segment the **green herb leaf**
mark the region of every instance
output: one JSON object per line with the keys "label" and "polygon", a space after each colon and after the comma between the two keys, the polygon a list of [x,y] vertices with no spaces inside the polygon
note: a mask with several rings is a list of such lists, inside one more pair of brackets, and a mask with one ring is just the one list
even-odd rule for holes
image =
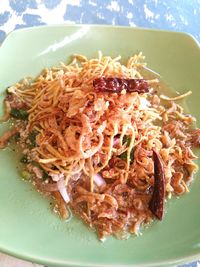
{"label": "green herb leaf", "polygon": [[131,151],[130,155],[131,163],[133,163],[134,159],[134,147]]}
{"label": "green herb leaf", "polygon": [[126,151],[124,152],[119,156],[122,160],[126,161],[127,157],[127,152]]}
{"label": "green herb leaf", "polygon": [[42,177],[43,181],[47,180],[49,177],[48,173],[43,169],[41,168],[43,174]]}
{"label": "green herb leaf", "polygon": [[123,144],[127,143],[127,146],[129,146],[131,141],[131,138],[129,136],[125,135],[123,138],[122,144],[123,142]]}
{"label": "green herb leaf", "polygon": [[[123,160],[126,161],[127,159],[127,151],[123,152],[119,157]],[[134,159],[134,149],[132,149],[130,155],[130,162],[133,163]]]}
{"label": "green herb leaf", "polygon": [[[128,148],[129,144],[130,146],[131,139],[130,137],[125,135],[123,138],[123,142],[121,143],[125,144],[126,143]],[[119,156],[121,159],[126,161],[127,159],[127,151],[124,152]],[[134,160],[134,149],[132,149],[130,154],[130,158],[132,164]]]}
{"label": "green herb leaf", "polygon": [[29,134],[28,138],[30,141],[30,148],[36,147],[37,143],[36,145],[36,137],[38,133],[38,132],[34,130],[35,131],[33,131]]}
{"label": "green herb leaf", "polygon": [[12,108],[10,114],[11,116],[17,119],[26,120],[28,118],[28,114],[27,110],[23,109],[20,109]]}

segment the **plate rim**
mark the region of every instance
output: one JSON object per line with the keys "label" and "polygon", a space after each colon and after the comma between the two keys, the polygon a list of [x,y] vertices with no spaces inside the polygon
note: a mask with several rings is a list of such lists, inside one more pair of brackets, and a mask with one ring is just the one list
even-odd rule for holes
{"label": "plate rim", "polygon": [[33,256],[27,254],[23,255],[15,251],[0,247],[0,252],[4,253],[8,255],[13,256],[19,259],[26,260],[30,262],[46,265],[46,264],[50,267],[57,267],[55,266],[64,267],[73,267],[71,266],[78,267],[127,267],[125,266],[134,267],[164,267],[177,265],[184,264],[196,261],[200,259],[200,252],[185,257],[175,258],[169,259],[171,260],[158,261],[145,264],[122,264],[124,265],[118,264],[120,265],[113,263],[115,264],[99,264],[87,262],[83,263],[78,261],[50,261],[46,258],[41,258],[43,257],[36,258]]}
{"label": "plate rim", "polygon": [[61,23],[57,24],[39,25],[27,27],[22,28],[14,29],[7,33],[7,34],[2,43],[0,43],[0,49],[5,46],[5,44],[13,34],[17,34],[19,32],[23,32],[40,29],[45,28],[67,27],[72,27],[76,28],[81,27],[89,27],[106,28],[125,29],[131,29],[137,31],[141,31],[158,32],[167,33],[177,35],[182,35],[191,40],[200,50],[200,41],[199,41],[190,33],[182,31],[172,30],[161,29],[153,28],[129,26],[118,25],[100,24],[80,24]]}

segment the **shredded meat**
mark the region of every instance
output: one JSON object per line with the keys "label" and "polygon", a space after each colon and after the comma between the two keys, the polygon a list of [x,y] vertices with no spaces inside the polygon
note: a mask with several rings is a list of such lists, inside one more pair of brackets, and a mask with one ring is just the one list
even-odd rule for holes
{"label": "shredded meat", "polygon": [[19,109],[24,108],[28,107],[27,106],[25,102],[22,98],[19,98],[16,94],[10,93],[8,93],[6,97],[6,102],[7,100],[10,104],[10,107],[13,108]]}

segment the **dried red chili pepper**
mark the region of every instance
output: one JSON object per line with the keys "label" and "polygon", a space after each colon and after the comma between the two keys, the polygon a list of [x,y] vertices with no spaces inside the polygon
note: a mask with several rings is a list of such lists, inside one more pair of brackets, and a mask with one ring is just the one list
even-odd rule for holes
{"label": "dried red chili pepper", "polygon": [[101,78],[97,78],[93,81],[93,85],[96,90],[105,92],[109,92],[118,93],[125,89],[128,92],[132,92],[145,93],[149,91],[149,87],[148,82],[144,79],[129,79],[115,78],[111,78],[99,77]]}
{"label": "dried red chili pepper", "polygon": [[153,214],[160,220],[162,220],[164,211],[165,191],[165,177],[163,165],[160,155],[154,150],[153,150],[154,170],[154,189],[152,197],[150,201],[149,207]]}

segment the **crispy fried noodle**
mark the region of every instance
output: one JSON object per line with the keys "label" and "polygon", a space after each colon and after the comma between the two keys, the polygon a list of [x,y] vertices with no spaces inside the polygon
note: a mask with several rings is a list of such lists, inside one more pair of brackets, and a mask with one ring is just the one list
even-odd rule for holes
{"label": "crispy fried noodle", "polygon": [[68,207],[91,227],[97,230],[99,238],[103,240],[110,235],[115,235],[120,238],[126,238],[132,233],[138,235],[141,230],[141,226],[150,223],[154,217],[161,220],[164,213],[164,202],[173,195],[180,195],[187,192],[197,165],[193,162],[197,158],[191,148],[200,146],[200,130],[194,127],[195,118],[185,113],[177,101],[191,94],[191,91],[181,96],[170,97],[161,95],[162,91],[158,78],[150,80],[141,76],[145,67],[144,58],[141,53],[130,58],[125,66],[120,63],[120,56],[114,59],[99,52],[98,58],[89,59],[81,55],[74,55],[71,63],[67,65],[63,64],[57,68],[46,69],[34,80],[28,78],[8,88],[5,100],[5,113],[0,120],[5,122],[11,118],[13,127],[0,138],[0,148],[6,147],[8,143],[16,143],[23,153],[21,160],[23,178],[30,180],[38,190],[53,197],[58,211],[63,219],[68,217]]}

